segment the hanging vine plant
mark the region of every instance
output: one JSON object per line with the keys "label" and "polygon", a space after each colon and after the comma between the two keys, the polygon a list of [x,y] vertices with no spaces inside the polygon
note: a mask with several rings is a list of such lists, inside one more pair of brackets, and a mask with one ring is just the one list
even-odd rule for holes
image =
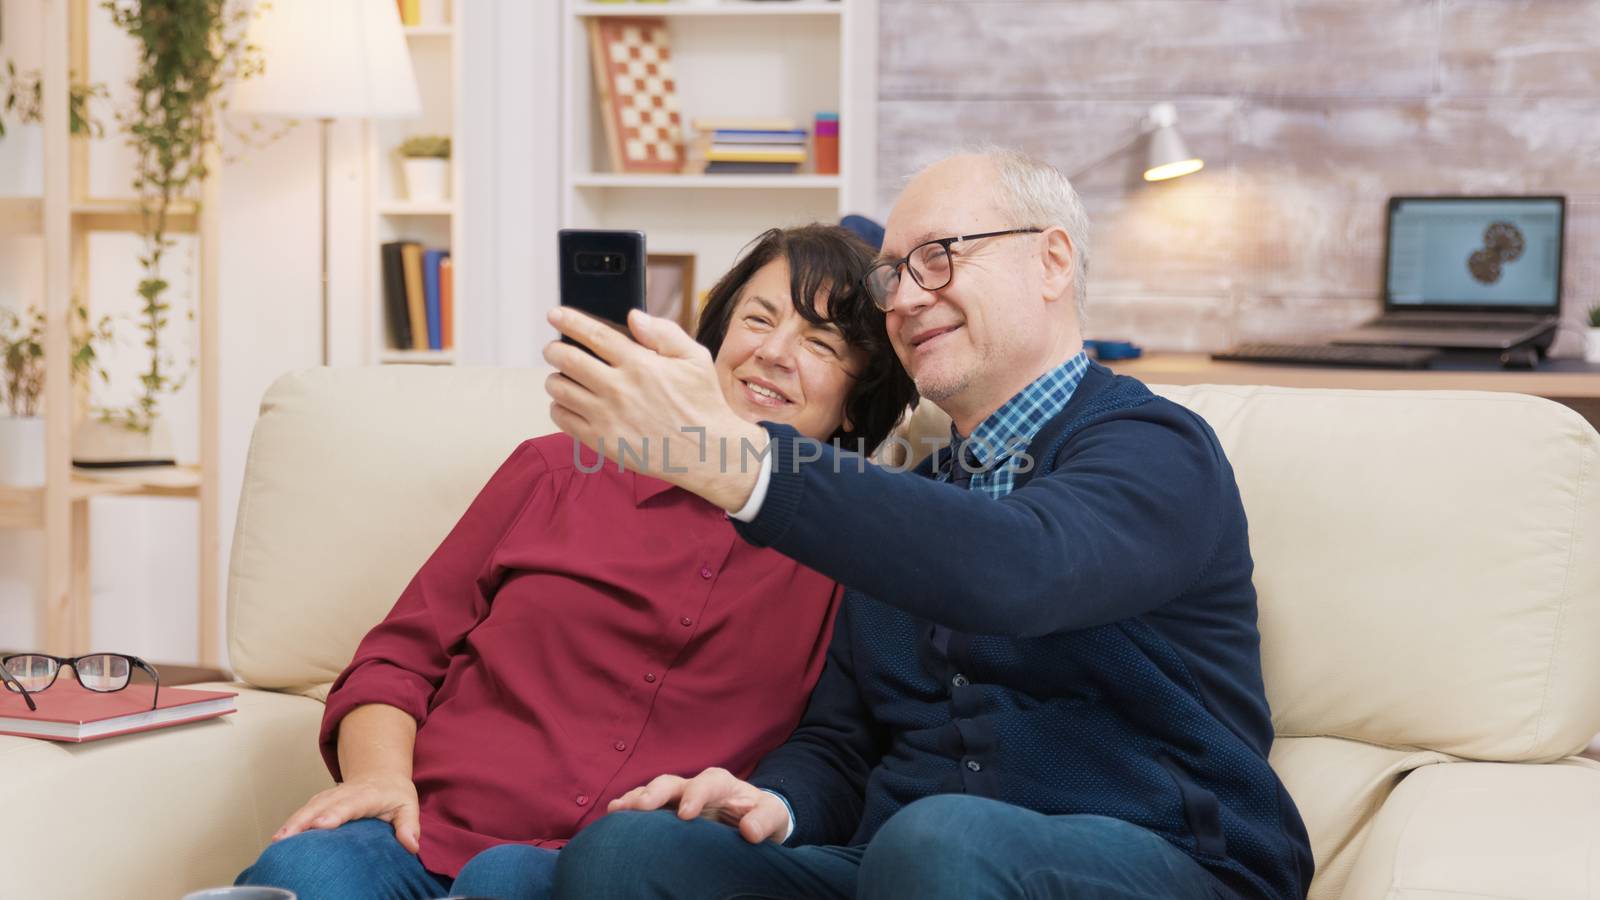
{"label": "hanging vine plant", "polygon": [[185,202],[199,203],[195,188],[206,176],[205,151],[216,141],[224,88],[231,79],[249,77],[262,69],[259,51],[244,40],[251,13],[248,3],[238,0],[104,0],[115,24],[135,39],[137,52],[133,107],[117,116],[136,158],[133,188],[140,202],[143,246],[139,261],[143,274],[136,290],[143,304],[138,320],[151,363],[140,377],[141,393],[131,405],[119,409],[101,408],[100,418],[146,434],[158,417],[161,396],[179,391],[187,377],[163,350],[162,338],[171,308],[167,296],[170,284],[163,275],[163,264],[173,245],[170,230],[174,207]]}

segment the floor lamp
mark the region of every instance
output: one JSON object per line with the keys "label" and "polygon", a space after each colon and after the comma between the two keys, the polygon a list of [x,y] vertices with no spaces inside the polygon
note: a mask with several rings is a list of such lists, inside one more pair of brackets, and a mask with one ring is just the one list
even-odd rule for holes
{"label": "floor lamp", "polygon": [[264,65],[262,73],[240,82],[232,99],[232,111],[249,115],[318,120],[320,133],[319,158],[320,171],[322,364],[330,363],[329,228],[329,130],[334,119],[414,118],[420,114],[420,98],[395,0],[274,0],[253,19],[247,40],[260,49]]}

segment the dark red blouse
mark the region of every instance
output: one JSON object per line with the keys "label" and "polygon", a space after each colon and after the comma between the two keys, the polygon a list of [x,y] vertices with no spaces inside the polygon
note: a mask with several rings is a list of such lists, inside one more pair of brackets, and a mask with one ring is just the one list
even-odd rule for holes
{"label": "dark red blouse", "polygon": [[[613,461],[594,474],[579,470],[570,438],[553,435],[524,442],[506,460],[399,598],[391,613],[367,635],[328,698],[320,735],[323,758],[338,780],[337,729],[342,717],[361,704],[380,702],[408,711],[419,723],[413,770],[421,801],[421,861],[431,871],[454,878],[473,855],[496,844],[515,842],[557,848],[601,814],[610,800],[662,773],[689,775],[716,764],[742,776],[790,734],[821,671],[840,592],[831,580],[773,551],[740,541],[723,511],[662,481],[618,471]],[[581,467],[593,468],[596,458],[585,449]]]}

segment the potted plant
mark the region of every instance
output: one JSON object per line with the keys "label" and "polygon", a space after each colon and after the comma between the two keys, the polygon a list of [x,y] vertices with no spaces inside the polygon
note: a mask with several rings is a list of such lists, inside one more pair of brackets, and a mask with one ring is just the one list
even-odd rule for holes
{"label": "potted plant", "polygon": [[1600,363],[1600,304],[1596,304],[1588,309],[1587,318],[1588,327],[1586,331],[1585,350],[1585,360],[1592,363]]}
{"label": "potted plant", "polygon": [[413,201],[441,201],[447,197],[450,171],[451,142],[449,136],[419,135],[407,139],[397,148],[402,160],[407,197]]}
{"label": "potted plant", "polygon": [[178,391],[185,379],[161,346],[170,308],[162,266],[172,242],[169,221],[175,204],[199,202],[195,190],[206,176],[205,153],[216,142],[224,89],[231,79],[249,77],[261,70],[260,50],[244,41],[252,10],[243,0],[104,0],[113,22],[134,39],[136,59],[132,106],[117,117],[136,158],[132,186],[140,202],[143,248],[138,260],[144,272],[136,290],[143,303],[139,319],[149,357],[149,368],[140,375],[141,395],[127,408],[99,410],[99,423],[148,437],[159,417],[159,397]]}
{"label": "potted plant", "polygon": [[[36,309],[24,314],[8,309],[0,311],[0,388],[8,415],[0,417],[0,484],[36,488],[45,482],[45,423],[38,413],[44,382],[44,314]],[[73,312],[71,372],[74,384],[91,375],[97,375],[103,383],[110,380],[95,346],[112,342],[112,319],[106,315],[91,327],[87,308],[76,304]]]}

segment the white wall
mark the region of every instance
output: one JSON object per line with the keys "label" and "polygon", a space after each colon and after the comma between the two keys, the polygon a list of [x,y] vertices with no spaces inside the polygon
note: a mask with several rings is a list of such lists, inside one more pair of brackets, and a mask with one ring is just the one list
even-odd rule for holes
{"label": "white wall", "polygon": [[[554,233],[557,216],[557,4],[519,0],[473,0],[465,36],[466,196],[468,257],[476,270],[462,282],[470,293],[459,300],[463,364],[534,365],[549,334],[542,312],[554,303]],[[320,363],[318,126],[307,122],[268,147],[242,150],[232,143],[222,176],[220,481],[224,580],[246,451],[262,394],[278,375]],[[93,645],[172,662],[195,660],[197,505],[185,500],[105,499],[91,503]],[[335,366],[365,363],[364,302],[369,259],[377,254],[367,230],[365,129],[357,123],[335,123],[330,156],[331,295],[334,299],[332,355]],[[42,585],[42,533],[0,531],[0,647],[25,647],[33,642],[35,595]],[[114,236],[95,240],[91,306],[96,312],[132,308],[136,242]],[[0,240],[0,304],[16,307],[39,301],[40,245],[30,240]],[[37,194],[41,176],[37,136],[14,132],[0,141],[0,195]],[[27,69],[38,66],[39,14],[35,0],[0,0],[4,29],[0,53]],[[131,47],[93,4],[92,76],[122,95],[132,62]],[[99,193],[125,195],[127,153],[113,130],[91,153],[91,183]],[[197,392],[191,387],[165,402],[185,462],[197,458]],[[179,264],[171,340],[185,360],[194,334],[180,312],[192,307],[194,292]],[[113,360],[113,378],[125,393],[139,361],[137,351]],[[134,329],[125,326],[126,344],[137,345]]]}

